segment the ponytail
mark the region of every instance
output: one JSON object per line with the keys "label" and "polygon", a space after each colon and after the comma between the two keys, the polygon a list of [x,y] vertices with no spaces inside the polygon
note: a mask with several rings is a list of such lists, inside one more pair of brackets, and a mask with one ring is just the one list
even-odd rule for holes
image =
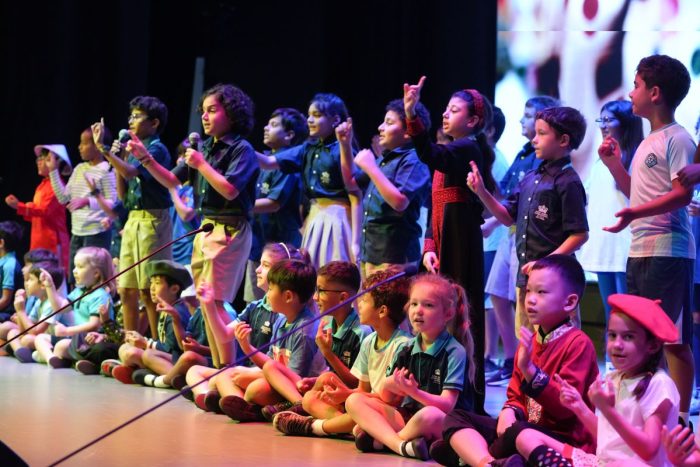
{"label": "ponytail", "polygon": [[[657,352],[649,357],[643,368],[644,376],[636,386],[633,392],[633,394],[638,402],[646,391],[650,383],[652,378],[658,369],[663,353],[663,348],[661,347]],[[647,337],[651,339],[656,339],[650,334],[647,330]]]}
{"label": "ponytail", "polygon": [[460,285],[451,281],[451,286],[456,298],[454,306],[455,312],[453,319],[448,324],[448,330],[452,336],[460,342],[464,347],[466,351],[468,363],[468,379],[473,385],[475,376],[474,347],[474,341],[470,329],[471,323],[469,318],[470,306],[464,288]]}

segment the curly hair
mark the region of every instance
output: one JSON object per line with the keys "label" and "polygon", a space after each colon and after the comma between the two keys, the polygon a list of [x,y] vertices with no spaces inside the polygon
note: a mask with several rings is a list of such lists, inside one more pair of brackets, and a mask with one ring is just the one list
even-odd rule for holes
{"label": "curly hair", "polygon": [[230,123],[232,132],[245,137],[252,131],[254,124],[254,104],[251,98],[239,88],[231,84],[224,84],[220,83],[204,91],[197,109],[200,114],[203,110],[203,103],[206,98],[210,96],[215,96],[216,100],[223,106]]}

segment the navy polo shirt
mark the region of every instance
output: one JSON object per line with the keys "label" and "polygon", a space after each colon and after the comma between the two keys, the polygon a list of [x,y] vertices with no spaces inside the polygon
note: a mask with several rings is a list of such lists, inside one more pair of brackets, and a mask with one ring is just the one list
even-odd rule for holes
{"label": "navy polo shirt", "polygon": [[173,169],[173,173],[183,184],[192,173],[196,209],[202,216],[225,217],[237,216],[244,217],[250,220],[255,198],[255,184],[259,172],[259,168],[255,151],[248,141],[237,135],[227,135],[215,142],[213,138],[206,139],[201,150],[205,160],[232,185],[239,191],[239,195],[230,201],[225,198],[210,185],[200,172],[193,169],[184,164],[179,165]]}
{"label": "navy polo shirt", "polygon": [[355,177],[358,184],[364,189],[366,188],[363,204],[364,213],[362,230],[363,234],[361,257],[367,262],[373,264],[391,263],[400,264],[417,261],[421,258],[419,239],[423,230],[419,224],[420,208],[429,193],[430,185],[430,172],[426,164],[420,161],[412,144],[385,153],[376,163],[381,171],[401,193],[409,199],[409,206],[402,212],[397,212],[384,199],[375,185],[367,174],[361,172]]}
{"label": "navy polo shirt", "polygon": [[532,144],[528,141],[516,156],[507,172],[499,183],[500,190],[504,198],[508,197],[517,187],[529,171],[536,169],[540,166],[541,160],[537,159]]}
{"label": "navy polo shirt", "polygon": [[205,323],[202,312],[199,306],[191,316],[188,322],[186,329],[186,335],[204,346],[208,346],[208,339],[206,334]]}
{"label": "navy polo shirt", "polygon": [[[318,325],[317,314],[306,306],[290,324],[283,315],[277,320],[273,328],[272,340],[277,340],[269,349],[267,355],[276,361],[285,364],[290,370],[303,377],[317,376],[327,368],[325,360],[315,342]],[[309,326],[301,327],[310,321],[314,321]]]}
{"label": "navy polo shirt", "polygon": [[353,308],[339,328],[334,318],[331,320],[332,340],[333,340],[331,350],[344,364],[349,369],[352,367],[359,353],[361,345],[363,339],[372,332],[372,328],[360,324],[359,317]]}
{"label": "navy polo shirt", "polygon": [[309,140],[298,146],[276,153],[275,157],[280,170],[285,173],[301,172],[304,192],[307,198],[334,198],[347,199],[348,196],[342,179],[339,143],[334,139],[326,143],[320,140]]}
{"label": "navy polo shirt", "polygon": [[245,322],[251,327],[250,342],[253,347],[259,349],[268,344],[271,339],[274,325],[278,320],[283,319],[283,316],[274,312],[268,303],[266,295],[261,299],[250,303],[238,317],[240,321]]}
{"label": "navy polo shirt", "polygon": [[[531,261],[539,259],[550,254],[560,246],[570,234],[588,231],[586,211],[586,194],[580,179],[572,166],[570,156],[542,163],[537,169],[526,174],[516,190],[506,200],[504,205],[516,223],[516,248],[518,260],[521,266]],[[517,287],[522,287],[526,284],[527,278],[518,269]]]}
{"label": "navy polo shirt", "polygon": [[[420,389],[431,394],[438,395],[445,389],[458,390],[459,394],[455,409],[473,410],[473,396],[472,387],[468,380],[468,363],[466,351],[463,345],[459,342],[445,330],[438,337],[424,352],[421,348],[421,334],[418,335],[404,345],[397,353],[393,364],[387,372],[387,376],[393,375],[394,370],[400,368],[406,368],[414,377]],[[424,405],[407,396],[401,404],[416,412]]]}
{"label": "navy polo shirt", "polygon": [[[140,210],[167,209],[172,206],[172,201],[168,189],[155,180],[153,176],[143,167],[133,154],[128,154],[127,163],[138,169],[138,175],[127,181],[127,191],[123,204],[127,210]],[[157,135],[149,139],[144,139],[143,143],[147,150],[155,160],[162,166],[169,170],[173,165],[168,149],[160,141]]]}
{"label": "navy polo shirt", "polygon": [[[173,354],[173,362],[177,360],[182,353],[174,329],[172,316],[164,312],[160,312],[158,323],[158,341],[155,347],[159,350]],[[189,322],[190,315],[185,303],[180,300],[172,304],[172,305],[178,313],[183,327],[187,330]]]}
{"label": "navy polo shirt", "polygon": [[300,177],[297,173],[286,174],[278,170],[261,170],[256,183],[256,199],[262,199],[266,198],[275,201],[280,204],[280,209],[273,213],[266,213],[256,214],[253,226],[253,242],[249,258],[254,261],[259,261],[264,245],[269,242],[283,242],[299,247],[301,243],[301,235],[300,230],[302,221],[299,207],[301,203],[301,182]]}

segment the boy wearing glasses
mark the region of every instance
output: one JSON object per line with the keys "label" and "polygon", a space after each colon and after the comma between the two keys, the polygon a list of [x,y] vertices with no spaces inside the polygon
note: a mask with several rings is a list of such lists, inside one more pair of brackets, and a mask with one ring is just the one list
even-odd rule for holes
{"label": "boy wearing glasses", "polygon": [[[128,218],[123,229],[119,263],[120,270],[125,270],[172,239],[172,224],[169,212],[172,202],[167,188],[162,185],[144,168],[133,154],[125,151],[125,143],[116,138],[109,152],[103,144],[104,121],[92,124],[93,140],[104,156],[117,172],[117,192],[128,212]],[[173,164],[168,149],[158,138],[167,124],[168,110],[165,104],[156,97],[146,96],[137,96],[129,102],[130,114],[128,118],[129,131],[141,140],[155,160],[164,167],[171,168]],[[124,317],[124,329],[129,330],[138,330],[138,307],[139,295],[146,307],[151,335],[157,335],[157,312],[149,292],[149,278],[146,272],[146,262],[119,277],[118,285]],[[172,259],[172,249],[168,247],[154,256],[151,260]]]}

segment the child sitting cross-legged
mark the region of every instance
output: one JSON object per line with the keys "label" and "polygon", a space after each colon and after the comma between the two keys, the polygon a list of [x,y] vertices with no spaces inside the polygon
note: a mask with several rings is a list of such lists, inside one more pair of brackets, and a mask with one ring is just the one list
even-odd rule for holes
{"label": "child sitting cross-legged", "polygon": [[[339,307],[339,305],[357,292],[360,284],[360,274],[358,268],[352,263],[344,261],[331,261],[318,269],[314,299],[319,308],[319,312],[324,313],[334,308],[318,327],[315,341],[320,351],[336,375],[347,385],[357,387],[357,378],[351,374],[350,370],[358,355],[363,338],[372,331],[367,327],[362,325],[351,303]],[[284,411],[301,411],[303,395],[317,383],[317,377],[302,378],[282,363],[270,360],[263,367],[264,376],[269,383],[285,400],[277,404],[265,406],[262,410],[263,416],[270,422],[277,413]]]}
{"label": "child sitting cross-legged", "polygon": [[[376,331],[363,339],[357,358],[349,371],[340,367],[334,372],[326,372],[319,376],[312,389],[304,394],[302,407],[310,416],[301,415],[291,411],[282,412],[274,416],[273,425],[277,430],[288,435],[307,436],[324,436],[351,433],[355,423],[345,410],[344,403],[350,394],[357,392],[379,394],[387,377],[386,371],[391,365],[398,349],[412,337],[398,327],[405,319],[404,308],[409,296],[409,279],[399,278],[377,287],[359,298],[357,302],[358,321],[363,325],[370,326]],[[363,286],[367,289],[395,275],[399,270],[392,268],[372,274],[364,281]],[[317,287],[318,303],[324,303],[320,298],[320,287]]]}

